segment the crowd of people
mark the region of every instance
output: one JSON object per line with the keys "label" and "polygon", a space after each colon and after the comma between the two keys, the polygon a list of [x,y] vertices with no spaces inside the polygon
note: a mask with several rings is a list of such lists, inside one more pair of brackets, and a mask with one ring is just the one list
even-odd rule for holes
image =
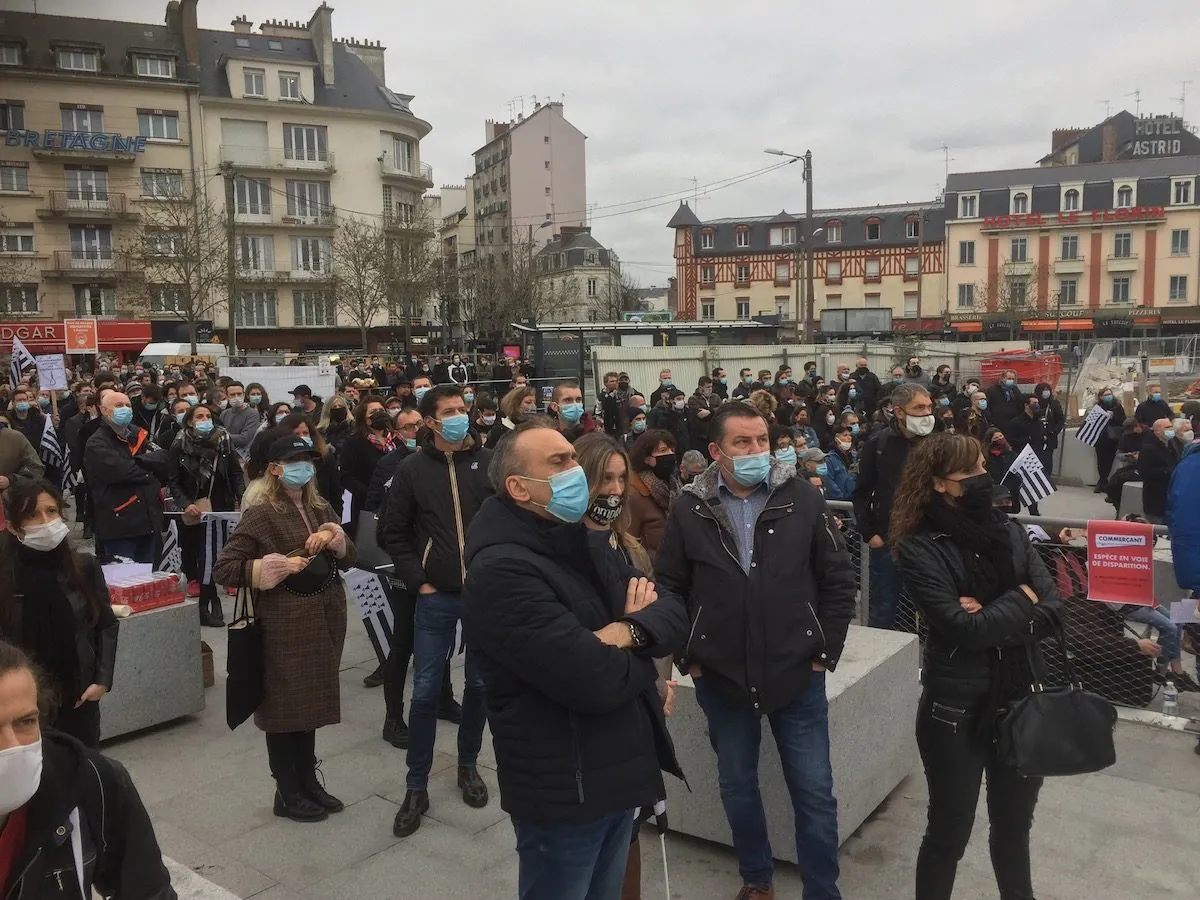
{"label": "crowd of people", "polygon": [[[1062,611],[1057,586],[1024,533],[1003,514],[1021,506],[1010,463],[1028,446],[1048,468],[1066,419],[1051,384],[1022,389],[1012,371],[990,385],[911,358],[880,378],[863,358],[823,379],[815,363],[730,375],[718,367],[685,392],[666,368],[648,393],[623,372],[608,372],[590,410],[578,381],[558,380],[540,403],[532,368],[512,360],[482,373],[456,354],[435,368],[424,361],[345,360],[328,398],[298,383],[284,399],[197,362],[155,370],[141,364],[77,374],[61,399],[19,382],[0,409],[0,482],[9,526],[0,537],[0,635],[20,645],[45,671],[60,705],[43,723],[96,747],[100,698],[112,685],[117,633],[97,560],[71,547],[60,486],[75,481],[75,511],[99,557],[157,563],[166,520],[176,521],[188,585],[205,627],[223,625],[222,592],[250,592],[264,633],[262,695],[253,719],[264,733],[276,815],[300,822],[321,821],[345,808],[319,773],[316,730],[341,721],[339,668],[347,629],[347,596],[338,572],[356,565],[358,539],[376,541],[391,562],[392,645],[366,687],[383,686],[382,740],[406,752],[406,794],[392,824],[396,837],[412,836],[428,813],[438,718],[458,724],[456,782],[467,807],[487,806],[494,786],[515,830],[521,898],[639,898],[639,820],[666,796],[664,773],[684,778],[669,735],[677,672],[691,676],[717,759],[721,796],[743,883],[738,900],[772,898],[773,863],[758,775],[762,719],[772,726],[795,818],[795,847],[809,900],[839,898],[838,835],[824,674],[837,668],[856,608],[855,547],[825,500],[853,501],[853,523],[870,555],[870,625],[895,629],[903,592],[929,623],[917,733],[930,787],[929,823],[917,863],[918,900],[949,900],[985,771],[996,873],[1002,896],[1030,897],[1029,834],[1040,781],[1020,778],[994,749],[994,725],[1031,679],[1001,648],[1038,642]],[[1191,437],[1153,392],[1132,418],[1145,433],[1136,455],[1149,515],[1164,515],[1170,462],[1184,457]],[[11,703],[31,703],[24,657],[0,644],[0,721]],[[236,528],[215,559],[207,558],[205,515],[240,512]],[[489,785],[477,762],[487,726],[495,745],[498,785]],[[461,705],[451,691],[450,659],[466,653]],[[62,471],[47,470],[47,434],[67,447]],[[1153,508],[1153,477],[1163,476],[1163,509]],[[32,584],[58,586],[34,596]],[[411,663],[411,701],[403,702]]]}

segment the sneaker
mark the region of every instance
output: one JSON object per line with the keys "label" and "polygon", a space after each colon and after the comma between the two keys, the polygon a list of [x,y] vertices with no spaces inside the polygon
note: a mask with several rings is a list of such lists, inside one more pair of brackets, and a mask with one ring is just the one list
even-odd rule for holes
{"label": "sneaker", "polygon": [[198,580],[190,580],[187,585],[187,596],[190,598],[198,598],[200,594],[200,585]]}

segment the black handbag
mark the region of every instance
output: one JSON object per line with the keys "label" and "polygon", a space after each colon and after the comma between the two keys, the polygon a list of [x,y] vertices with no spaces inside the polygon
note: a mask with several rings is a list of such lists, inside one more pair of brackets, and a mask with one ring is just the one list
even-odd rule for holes
{"label": "black handbag", "polygon": [[1056,615],[1051,615],[1058,646],[1062,652],[1068,685],[1047,688],[1044,668],[1032,645],[1025,645],[1034,679],[1030,694],[1012,703],[1008,712],[999,721],[999,748],[1002,759],[1024,777],[1043,777],[1076,775],[1100,771],[1115,763],[1114,730],[1118,715],[1114,705],[1101,696],[1084,690],[1060,621]]}
{"label": "black handbag", "polygon": [[[338,570],[335,557],[330,551],[324,550],[311,557],[310,561],[303,569],[286,577],[282,583],[283,587],[292,594],[304,597],[316,596],[326,591],[338,576]],[[302,548],[288,554],[288,557],[307,556],[307,552]]]}
{"label": "black handbag", "polygon": [[264,666],[261,628],[255,616],[250,575],[253,563],[246,563],[243,584],[238,589],[232,618],[227,629],[226,717],[228,726],[232,731],[248,719],[260,707],[263,697]]}

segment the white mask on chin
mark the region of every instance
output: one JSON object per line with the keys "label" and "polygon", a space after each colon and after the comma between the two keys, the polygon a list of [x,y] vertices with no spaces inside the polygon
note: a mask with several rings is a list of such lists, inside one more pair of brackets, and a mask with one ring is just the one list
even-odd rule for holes
{"label": "white mask on chin", "polygon": [[43,764],[42,743],[40,739],[32,744],[13,747],[0,752],[0,817],[7,816],[24,806],[34,795],[40,786]]}
{"label": "white mask on chin", "polygon": [[69,533],[69,526],[60,518],[47,523],[27,526],[24,530],[24,534],[18,538],[21,543],[33,550],[45,552],[54,550],[65,540]]}

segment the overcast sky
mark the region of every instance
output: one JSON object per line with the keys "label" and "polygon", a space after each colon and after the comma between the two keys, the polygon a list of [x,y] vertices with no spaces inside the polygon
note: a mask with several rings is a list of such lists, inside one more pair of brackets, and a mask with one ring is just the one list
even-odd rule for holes
{"label": "overcast sky", "polygon": [[[944,144],[949,146],[951,172],[1031,165],[1048,151],[1052,127],[1095,124],[1103,118],[1107,98],[1113,111],[1136,106],[1131,93],[1140,88],[1142,113],[1179,113],[1180,81],[1190,80],[1189,119],[1200,120],[1200,61],[1194,0],[1016,0],[987,4],[953,0],[827,2],[823,0],[467,0],[417,3],[392,0],[331,0],[335,36],[384,41],[389,87],[415,96],[413,112],[434,125],[420,152],[440,183],[461,183],[483,138],[484,119],[508,119],[514,97],[564,99],[566,117],[588,136],[588,200],[599,205],[592,224],[597,239],[614,248],[642,285],[661,284],[673,273],[671,234],[664,227],[680,199],[691,196],[691,178],[710,184],[779,162],[761,152],[767,146],[814,153],[815,205],[822,208],[932,199],[945,179]],[[701,217],[770,214],[804,209],[799,164],[716,191],[698,202]],[[200,27],[225,28],[242,12],[257,23],[270,18],[309,19],[316,0],[199,0]],[[42,12],[162,22],[166,0],[36,0]],[[28,9],[34,0],[0,0],[0,8]]]}

